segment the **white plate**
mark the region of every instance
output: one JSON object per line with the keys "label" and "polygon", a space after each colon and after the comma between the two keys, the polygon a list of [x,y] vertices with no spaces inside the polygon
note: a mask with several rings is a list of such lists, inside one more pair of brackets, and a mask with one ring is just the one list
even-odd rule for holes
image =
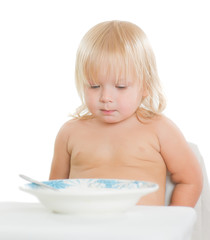
{"label": "white plate", "polygon": [[103,179],[66,179],[62,180],[54,180],[42,182],[60,190],[56,191],[46,189],[33,183],[24,185],[20,189],[31,194],[35,195],[44,206],[54,212],[61,213],[75,213],[80,214],[103,213],[116,213],[125,211],[134,206],[138,202],[141,197],[153,192],[158,189],[158,185],[154,183],[141,181],[131,180]]}

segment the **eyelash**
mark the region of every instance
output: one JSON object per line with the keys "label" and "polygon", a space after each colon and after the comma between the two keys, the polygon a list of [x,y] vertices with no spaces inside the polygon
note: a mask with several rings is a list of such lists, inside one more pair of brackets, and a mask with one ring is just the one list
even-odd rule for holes
{"label": "eyelash", "polygon": [[116,86],[116,88],[121,89],[125,89],[127,87],[125,86]]}
{"label": "eyelash", "polygon": [[100,85],[91,85],[90,88],[95,89],[100,87]]}
{"label": "eyelash", "polygon": [[[94,89],[99,88],[100,88],[100,85],[91,85],[90,88]],[[116,86],[116,88],[121,89],[125,89],[127,87],[125,86]]]}

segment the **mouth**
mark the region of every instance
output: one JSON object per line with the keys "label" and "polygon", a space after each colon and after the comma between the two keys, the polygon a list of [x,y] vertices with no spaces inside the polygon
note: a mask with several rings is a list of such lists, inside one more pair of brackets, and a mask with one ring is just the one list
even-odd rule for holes
{"label": "mouth", "polygon": [[109,115],[115,112],[117,110],[111,110],[101,109],[101,112],[106,115]]}

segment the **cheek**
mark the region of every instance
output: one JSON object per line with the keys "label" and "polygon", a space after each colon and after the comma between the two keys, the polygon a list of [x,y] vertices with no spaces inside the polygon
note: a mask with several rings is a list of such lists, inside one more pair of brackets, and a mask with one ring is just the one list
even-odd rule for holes
{"label": "cheek", "polygon": [[121,101],[120,104],[120,111],[121,111],[127,114],[132,114],[137,110],[140,105],[140,101],[139,98],[133,96],[132,98],[130,97],[124,98],[124,101]]}
{"label": "cheek", "polygon": [[128,107],[137,107],[141,104],[142,98],[142,97],[140,93],[141,92],[136,91],[132,91],[130,92],[124,96],[122,100],[122,104],[126,105]]}
{"label": "cheek", "polygon": [[91,109],[96,103],[96,96],[93,94],[89,93],[89,91],[85,91],[84,94],[84,99],[86,104],[89,109]]}
{"label": "cheek", "polygon": [[137,89],[139,90],[134,93],[133,94],[133,101],[136,102],[137,105],[140,106],[142,101],[142,96],[143,98],[142,94],[142,90],[141,89]]}

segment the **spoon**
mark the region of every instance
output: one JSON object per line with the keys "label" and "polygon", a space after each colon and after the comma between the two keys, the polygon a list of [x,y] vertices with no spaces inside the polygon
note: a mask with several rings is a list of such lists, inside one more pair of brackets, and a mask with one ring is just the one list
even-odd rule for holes
{"label": "spoon", "polygon": [[25,180],[30,182],[33,183],[34,183],[48,189],[56,191],[60,191],[59,190],[53,187],[39,181],[31,178],[27,176],[20,174],[19,176]]}

